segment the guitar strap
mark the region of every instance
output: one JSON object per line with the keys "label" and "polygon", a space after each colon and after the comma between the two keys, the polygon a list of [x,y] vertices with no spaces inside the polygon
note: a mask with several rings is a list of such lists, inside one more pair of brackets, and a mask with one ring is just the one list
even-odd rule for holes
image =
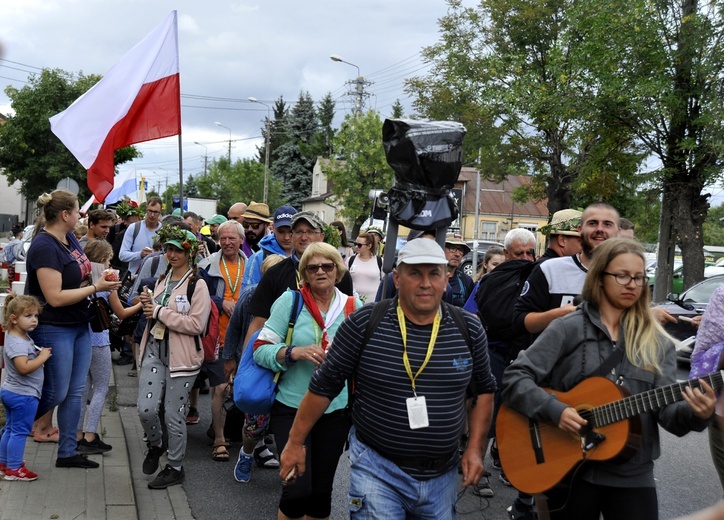
{"label": "guitar strap", "polygon": [[614,342],[614,347],[613,351],[604,361],[599,367],[591,376],[600,376],[604,377],[608,376],[613,369],[618,366],[623,358],[624,352],[624,348],[619,348]]}

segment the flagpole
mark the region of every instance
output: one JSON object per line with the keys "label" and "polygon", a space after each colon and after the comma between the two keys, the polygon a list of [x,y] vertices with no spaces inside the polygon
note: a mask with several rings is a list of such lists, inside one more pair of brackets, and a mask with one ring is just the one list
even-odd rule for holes
{"label": "flagpole", "polygon": [[180,206],[182,216],[184,212],[183,195],[183,168],[182,163],[183,165],[182,156],[182,137],[180,132],[178,138],[179,146],[178,144],[179,154],[179,194],[180,192],[179,200]]}

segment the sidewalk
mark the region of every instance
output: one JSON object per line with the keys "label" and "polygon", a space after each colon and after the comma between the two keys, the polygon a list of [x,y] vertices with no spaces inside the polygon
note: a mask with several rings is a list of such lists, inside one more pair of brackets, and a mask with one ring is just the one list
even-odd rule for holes
{"label": "sidewalk", "polygon": [[29,436],[25,452],[26,465],[40,476],[37,481],[31,482],[11,482],[0,479],[0,520],[101,520],[170,519],[189,520],[193,518],[182,486],[173,486],[165,490],[149,490],[146,485],[152,477],[143,474],[141,468],[146,448],[142,438],[143,434],[135,406],[121,404],[116,411],[111,411],[109,405],[113,401],[112,396],[123,391],[128,395],[134,393],[132,388],[116,388],[116,376],[130,367],[114,365],[107,402],[99,429],[104,440],[113,446],[113,450],[103,455],[92,455],[88,457],[101,465],[98,469],[85,470],[55,467],[57,443],[36,443]]}

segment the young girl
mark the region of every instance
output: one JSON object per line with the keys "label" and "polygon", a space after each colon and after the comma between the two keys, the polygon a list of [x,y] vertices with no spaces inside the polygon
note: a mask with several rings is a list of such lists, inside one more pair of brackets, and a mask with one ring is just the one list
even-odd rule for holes
{"label": "young girl", "polygon": [[[112,446],[102,441],[97,432],[97,428],[106,398],[112,366],[109,331],[105,330],[98,333],[91,331],[91,339],[92,351],[90,367],[81,401],[81,411],[77,428],[78,452],[82,454],[101,454],[111,450]],[[113,253],[111,244],[105,240],[91,240],[85,246],[84,251],[90,262],[102,264],[105,269],[109,268]],[[141,304],[126,308],[121,303],[116,289],[110,292],[100,292],[95,296],[104,298],[109,302],[112,310],[121,320],[131,316],[141,309]],[[90,403],[87,407],[87,417],[85,431],[83,427],[87,400],[92,388],[92,395]]]}
{"label": "young girl", "polygon": [[[651,313],[643,249],[634,239],[610,238],[597,247],[588,271],[582,293],[583,301],[576,311],[553,321],[529,348],[521,352],[504,373],[502,396],[508,406],[529,418],[546,420],[572,435],[579,435],[587,422],[572,405],[562,402],[541,386],[565,393],[592,376],[603,376],[634,394],[673,384],[676,380],[676,353],[671,339]],[[569,487],[557,486],[546,492],[550,519],[599,520],[601,513],[604,519],[622,519],[653,520],[658,518],[658,507],[652,462],[660,455],[659,425],[675,435],[682,436],[690,431],[703,431],[711,420],[714,412],[715,395],[711,387],[702,380],[701,389],[686,387],[682,393],[684,401],[665,404],[658,410],[641,414],[641,444],[630,459],[618,463],[606,460],[584,462],[574,473]]]}
{"label": "young girl", "polygon": [[6,422],[5,431],[0,442],[0,472],[6,480],[35,481],[39,476],[26,468],[23,459],[26,437],[30,433],[43,386],[44,377],[43,364],[51,355],[51,348],[37,348],[27,333],[37,328],[41,306],[37,299],[31,296],[20,296],[10,293],[6,298],[3,313],[3,326],[5,332],[4,360],[7,372],[5,381],[2,385],[1,399],[6,411]]}

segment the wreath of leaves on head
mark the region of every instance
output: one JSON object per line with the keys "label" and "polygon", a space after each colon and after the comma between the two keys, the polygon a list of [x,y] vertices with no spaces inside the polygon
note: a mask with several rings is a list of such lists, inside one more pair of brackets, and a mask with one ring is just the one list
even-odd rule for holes
{"label": "wreath of leaves on head", "polygon": [[370,226],[369,226],[362,231],[364,231],[368,233],[375,232],[381,236],[383,241],[385,237],[385,233],[382,230],[382,229],[377,226],[373,225],[372,225]]}
{"label": "wreath of leaves on head", "polygon": [[187,234],[187,232],[178,226],[162,226],[157,233],[157,238],[162,244],[166,244],[167,242],[172,240],[180,243],[184,250],[191,250],[191,256],[195,257],[199,244],[197,237],[192,234]]}
{"label": "wreath of leaves on head", "polygon": [[133,215],[142,216],[139,209],[126,202],[119,202],[115,208],[116,213],[122,218],[126,218]]}

